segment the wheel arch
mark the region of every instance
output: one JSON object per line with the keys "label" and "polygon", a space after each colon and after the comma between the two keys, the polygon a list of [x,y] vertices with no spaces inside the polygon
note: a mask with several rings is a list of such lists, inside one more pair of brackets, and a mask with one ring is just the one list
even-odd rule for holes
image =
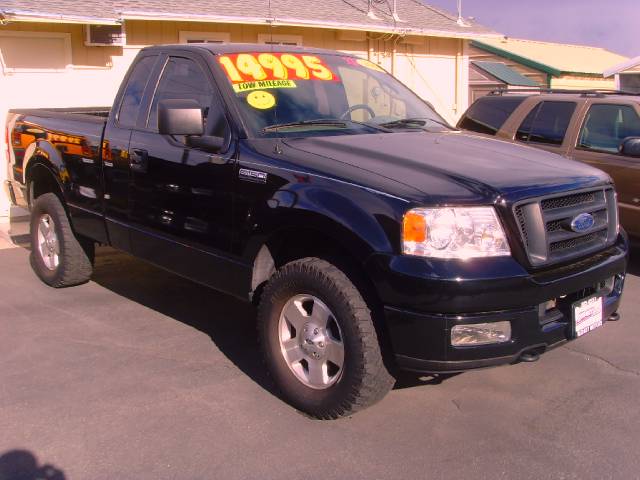
{"label": "wheel arch", "polygon": [[[23,166],[23,183],[27,189],[27,192],[31,192],[29,184],[34,180],[34,173],[37,167],[45,167],[56,182],[59,191],[58,194],[62,195],[64,191],[64,186],[69,180],[69,175],[59,152],[50,142],[43,140],[39,140],[30,144],[25,151]],[[27,200],[31,203],[30,195]]]}
{"label": "wheel arch", "polygon": [[378,247],[370,242],[360,233],[350,229],[333,219],[316,214],[299,218],[297,222],[280,223],[280,226],[262,237],[260,244],[256,247],[257,253],[253,257],[251,273],[251,294],[253,302],[258,302],[263,287],[273,274],[286,263],[306,257],[316,257],[332,263],[344,272],[359,289],[368,302],[375,308],[381,304],[374,284],[366,274],[365,263],[371,254],[377,251]]}
{"label": "wheel arch", "polygon": [[64,205],[63,191],[63,184],[62,180],[52,167],[46,158],[38,156],[34,156],[29,164],[27,172],[25,174],[25,183],[27,191],[27,201],[30,208],[34,200],[42,194],[50,192],[56,194]]}
{"label": "wheel arch", "polygon": [[245,248],[244,257],[252,266],[251,285],[250,292],[255,292],[276,270],[289,261],[311,256],[322,258],[351,271],[358,279],[359,283],[373,283],[366,278],[364,266],[370,255],[377,252],[392,252],[398,249],[400,238],[400,212],[406,208],[406,202],[399,198],[387,196],[351,185],[331,183],[314,184],[300,183],[291,185],[274,193],[265,208],[258,208],[250,212],[244,230],[250,239]]}

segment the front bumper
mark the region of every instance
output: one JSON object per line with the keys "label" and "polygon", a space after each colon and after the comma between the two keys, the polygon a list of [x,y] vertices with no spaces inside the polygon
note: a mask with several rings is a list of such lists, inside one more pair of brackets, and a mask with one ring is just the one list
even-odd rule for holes
{"label": "front bumper", "polygon": [[[368,264],[370,274],[385,305],[386,326],[398,366],[403,369],[425,372],[453,372],[516,362],[524,352],[533,351],[540,353],[551,347],[572,339],[572,303],[597,293],[603,296],[603,321],[607,319],[618,309],[623,289],[628,253],[627,241],[620,235],[617,244],[603,252],[573,264],[535,273],[528,272],[508,256],[489,263],[483,259],[479,262],[435,262],[427,259],[393,256],[375,256]],[[457,324],[480,323],[505,320],[511,321],[512,337],[509,342],[482,346],[452,347],[451,342],[451,328]],[[539,306],[548,301],[557,299],[557,308],[547,311]],[[603,288],[603,282],[614,277],[613,287]]]}

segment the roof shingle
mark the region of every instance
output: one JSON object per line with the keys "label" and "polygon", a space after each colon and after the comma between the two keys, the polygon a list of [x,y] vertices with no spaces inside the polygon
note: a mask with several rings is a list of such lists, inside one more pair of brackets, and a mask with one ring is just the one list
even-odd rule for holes
{"label": "roof shingle", "polygon": [[83,0],[3,0],[0,9],[0,14],[9,19],[47,18],[88,23],[106,23],[138,18],[174,20],[195,20],[226,23],[271,23],[279,25],[293,25],[351,29],[410,34],[468,38],[488,38],[500,36],[497,32],[472,22],[467,26],[459,26],[454,15],[423,3],[419,0],[397,0],[398,21],[393,16],[393,0],[371,0],[373,15],[369,15],[369,0],[325,0],[311,3],[297,0],[271,0],[270,5],[268,0],[235,0],[231,2],[218,0],[104,0],[100,2],[87,2]]}

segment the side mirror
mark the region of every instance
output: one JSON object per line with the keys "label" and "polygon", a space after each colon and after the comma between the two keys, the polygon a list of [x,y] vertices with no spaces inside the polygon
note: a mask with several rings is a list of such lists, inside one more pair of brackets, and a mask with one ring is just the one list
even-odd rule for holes
{"label": "side mirror", "polygon": [[204,132],[204,127],[202,107],[197,101],[190,99],[169,99],[158,102],[158,125],[159,133],[165,135],[202,135]]}
{"label": "side mirror", "polygon": [[186,142],[188,146],[202,149],[213,153],[217,153],[224,149],[227,143],[226,139],[222,137],[212,136],[197,136],[187,137]]}
{"label": "side mirror", "polygon": [[640,137],[626,137],[623,141],[619,148],[619,153],[626,156],[635,157],[640,157]]}

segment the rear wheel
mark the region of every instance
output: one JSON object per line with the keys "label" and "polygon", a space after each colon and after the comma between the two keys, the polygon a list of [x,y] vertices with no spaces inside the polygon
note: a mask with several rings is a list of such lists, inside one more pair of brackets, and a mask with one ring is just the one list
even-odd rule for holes
{"label": "rear wheel", "polygon": [[92,266],[94,255],[94,242],[83,238],[76,238],[71,227],[67,214],[58,197],[52,193],[47,193],[38,197],[34,202],[31,214],[31,252],[30,259],[32,267],[39,278],[47,284],[54,287],[64,287],[76,285],[87,282],[92,274]]}
{"label": "rear wheel", "polygon": [[267,366],[285,399],[295,407],[317,418],[335,418],[353,413],[378,401],[393,387],[394,379],[385,367],[379,342],[370,311],[358,290],[342,271],[326,261],[316,258],[307,258],[286,264],[272,277],[261,296],[258,316],[259,334]]}

